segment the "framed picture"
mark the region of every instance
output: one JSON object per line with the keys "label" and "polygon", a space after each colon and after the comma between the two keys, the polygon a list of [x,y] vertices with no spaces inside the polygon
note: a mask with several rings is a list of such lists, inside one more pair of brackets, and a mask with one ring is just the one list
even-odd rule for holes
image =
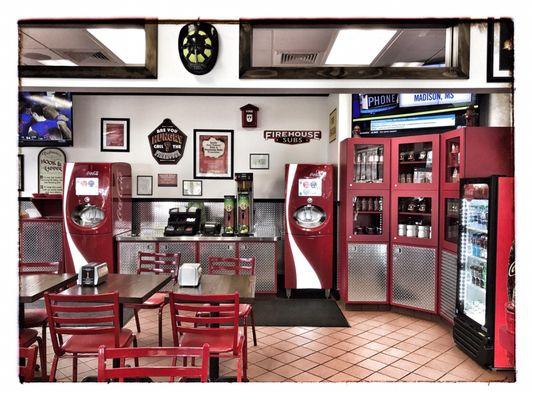
{"label": "framed picture", "polygon": [[499,20],[489,20],[487,30],[487,82],[510,82],[513,78],[514,54],[514,28],[512,19],[503,19]]}
{"label": "framed picture", "polygon": [[19,178],[18,191],[24,191],[24,155],[20,154],[18,156],[18,174]]}
{"label": "framed picture", "polygon": [[153,193],[153,176],[143,175],[138,175],[137,178],[137,195],[147,196],[151,196]]}
{"label": "framed picture", "polygon": [[335,108],[329,115],[329,143],[330,143],[336,140],[337,124],[337,111]]}
{"label": "framed picture", "polygon": [[177,174],[170,174],[164,173],[162,174],[158,174],[158,187],[177,187],[177,183],[178,179],[177,178]]}
{"label": "framed picture", "polygon": [[202,181],[198,180],[183,180],[182,183],[182,192],[183,196],[202,196]]}
{"label": "framed picture", "polygon": [[194,179],[233,179],[233,130],[203,129],[194,129]]}
{"label": "framed picture", "polygon": [[101,152],[129,152],[130,133],[129,130],[130,120],[126,118],[101,118]]}
{"label": "framed picture", "polygon": [[251,153],[249,157],[249,169],[264,169],[268,170],[269,168],[269,154],[263,154]]}

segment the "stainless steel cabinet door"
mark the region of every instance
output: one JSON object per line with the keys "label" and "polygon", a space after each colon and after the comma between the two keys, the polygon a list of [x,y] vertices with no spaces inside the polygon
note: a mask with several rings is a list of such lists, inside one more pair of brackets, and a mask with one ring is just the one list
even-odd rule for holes
{"label": "stainless steel cabinet door", "polygon": [[201,265],[205,273],[207,273],[208,264],[208,260],[209,256],[224,257],[236,257],[236,247],[237,247],[235,242],[199,242],[199,254],[200,258],[199,262]]}
{"label": "stainless steel cabinet door", "polygon": [[392,304],[431,312],[436,312],[436,249],[411,246],[394,245],[392,251]]}
{"label": "stainless steel cabinet door", "polygon": [[196,263],[196,242],[159,242],[158,251],[164,253],[180,253],[180,263]]}
{"label": "stainless steel cabinet door", "polygon": [[453,323],[455,313],[457,278],[457,255],[449,251],[445,250],[441,251],[440,264],[440,307],[439,314],[444,318]]}
{"label": "stainless steel cabinet door", "polygon": [[348,243],[347,272],[347,290],[348,302],[387,303],[387,274],[388,244],[360,244]]}
{"label": "stainless steel cabinet door", "polygon": [[261,293],[276,293],[277,289],[277,277],[276,242],[263,242],[259,243],[249,242],[241,242],[239,245],[239,256],[246,258],[254,256],[255,260],[256,288],[256,292]]}
{"label": "stainless steel cabinet door", "polygon": [[138,253],[142,251],[145,252],[156,252],[156,242],[118,242],[118,272],[124,274],[132,274],[136,273],[137,266],[138,262]]}

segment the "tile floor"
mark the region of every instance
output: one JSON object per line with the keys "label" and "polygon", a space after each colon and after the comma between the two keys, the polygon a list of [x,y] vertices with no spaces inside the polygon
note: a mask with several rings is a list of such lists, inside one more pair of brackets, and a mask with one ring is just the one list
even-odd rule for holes
{"label": "tile floor", "polygon": [[[512,382],[516,379],[513,372],[496,372],[483,369],[465,355],[454,345],[450,327],[442,323],[427,321],[392,312],[374,311],[343,311],[351,327],[347,328],[275,327],[257,327],[258,346],[254,348],[249,330],[249,360],[248,375],[251,382],[314,382],[318,381],[341,382],[374,381],[384,382],[395,381],[442,381]],[[139,346],[157,346],[157,312],[153,310],[142,310],[140,314],[142,332],[137,334]],[[81,359],[78,368],[78,381],[89,375],[96,375],[96,359]],[[66,359],[59,362],[57,381],[71,381],[71,360]],[[236,360],[221,361],[220,375],[235,375]],[[168,318],[164,318],[164,345],[171,346],[172,341]],[[49,368],[54,353],[50,345],[48,349]],[[133,318],[126,326],[136,332]]]}

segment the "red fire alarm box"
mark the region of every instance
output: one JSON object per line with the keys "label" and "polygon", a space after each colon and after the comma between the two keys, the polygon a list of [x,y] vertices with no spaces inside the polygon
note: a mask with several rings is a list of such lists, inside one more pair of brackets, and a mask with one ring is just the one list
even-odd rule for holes
{"label": "red fire alarm box", "polygon": [[240,107],[242,119],[242,127],[247,128],[256,128],[257,126],[257,113],[259,109],[259,108],[251,104],[248,104],[244,106]]}

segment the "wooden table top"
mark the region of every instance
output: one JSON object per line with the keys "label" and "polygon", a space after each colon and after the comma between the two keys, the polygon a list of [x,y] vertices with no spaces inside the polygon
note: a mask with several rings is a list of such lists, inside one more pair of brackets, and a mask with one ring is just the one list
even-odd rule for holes
{"label": "wooden table top", "polygon": [[21,275],[19,278],[19,303],[31,303],[43,297],[44,293],[49,291],[52,292],[56,291],[60,288],[76,281],[77,277],[77,274],[68,273],[70,274],[41,274]]}
{"label": "wooden table top", "polygon": [[102,284],[96,287],[84,287],[76,285],[60,293],[67,295],[85,295],[110,293],[116,291],[119,293],[119,303],[131,303],[135,304],[142,303],[166,285],[172,279],[172,275],[168,274],[146,274],[142,275],[132,274],[109,274],[106,281]]}
{"label": "wooden table top", "polygon": [[242,275],[214,275],[202,274],[200,284],[196,287],[181,287],[176,283],[173,287],[173,292],[180,294],[199,295],[222,294],[233,294],[236,290],[239,294],[239,298],[241,302],[249,302],[255,298],[255,294],[256,276]]}

